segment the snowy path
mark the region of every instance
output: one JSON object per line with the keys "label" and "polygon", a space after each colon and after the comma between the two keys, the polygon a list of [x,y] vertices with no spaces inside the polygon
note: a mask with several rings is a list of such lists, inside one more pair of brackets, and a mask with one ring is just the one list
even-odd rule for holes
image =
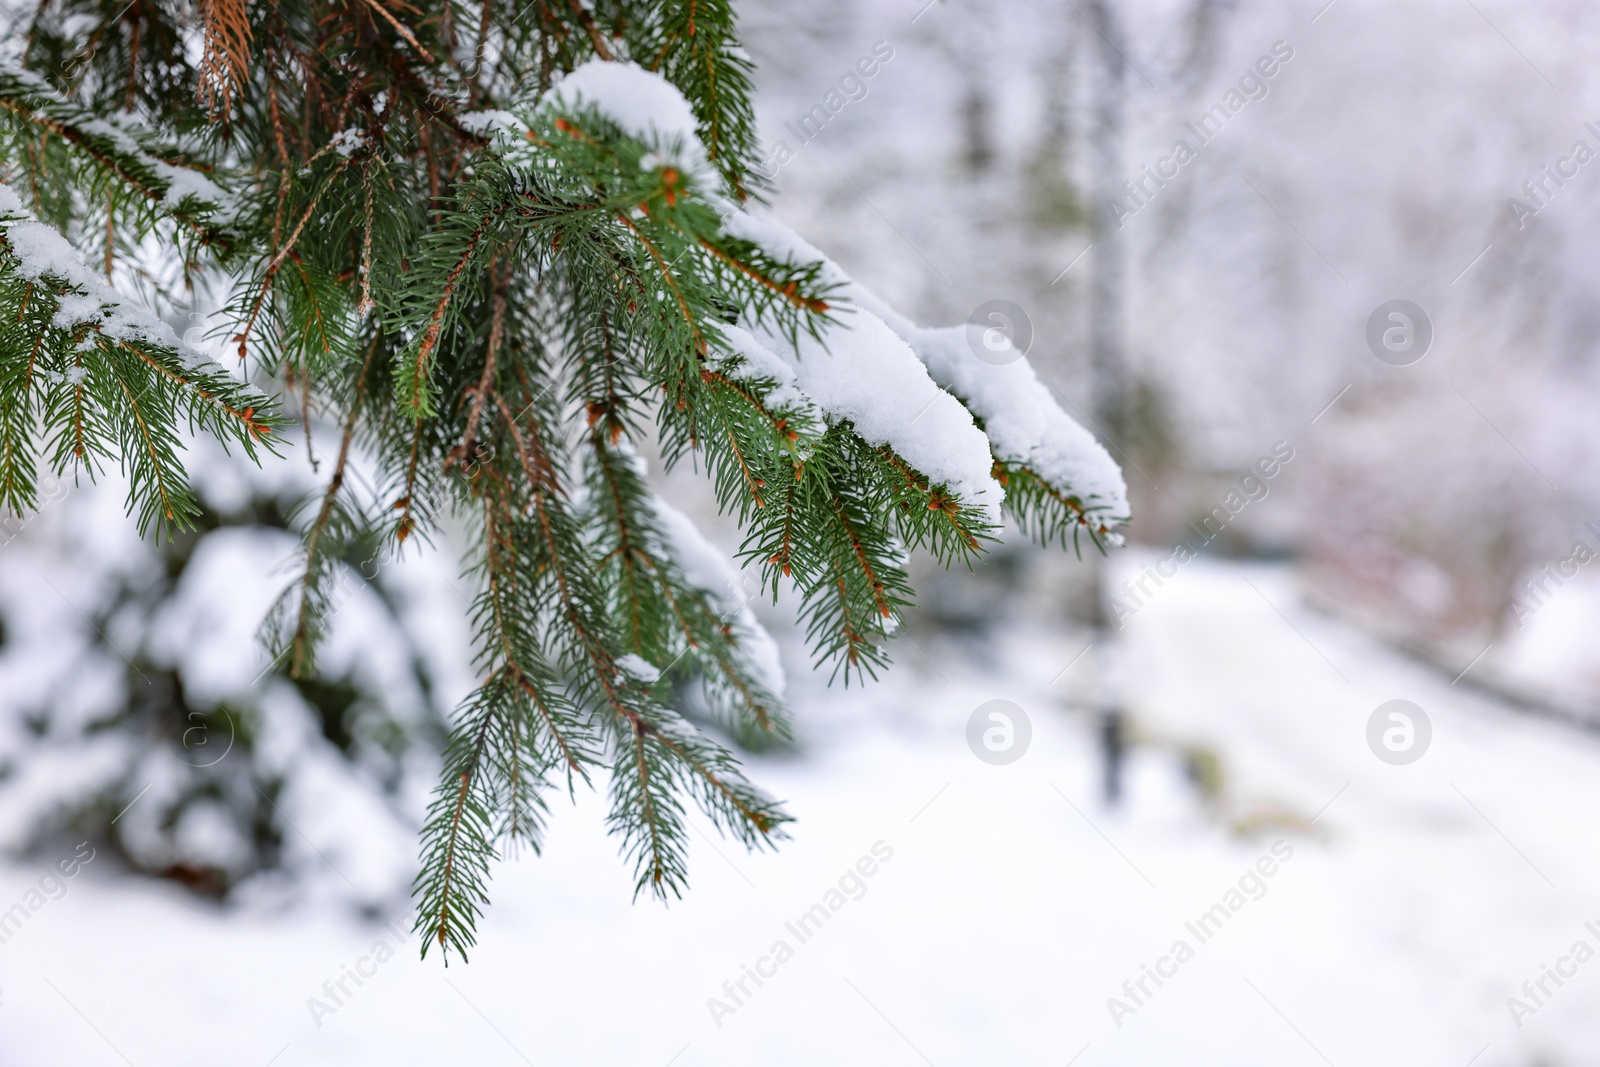
{"label": "snowy path", "polygon": [[[110,882],[92,865],[0,946],[0,1063],[108,1065],[585,1064],[693,1067],[712,1064],[984,1064],[1531,1067],[1600,1064],[1600,964],[1583,965],[1516,1028],[1505,1000],[1568,952],[1600,915],[1600,851],[1592,846],[1600,803],[1600,740],[1500,710],[1298,606],[1290,571],[1192,563],[1128,623],[1126,671],[1137,718],[1150,734],[1211,745],[1226,762],[1231,815],[1270,812],[1316,825],[1237,838],[1200,807],[1170,752],[1144,748],[1131,765],[1131,806],[1116,814],[1099,807],[1090,724],[1063,706],[1087,659],[1050,685],[1081,647],[1080,637],[1017,629],[984,664],[925,646],[938,672],[902,647],[902,668],[875,689],[800,693],[798,716],[816,740],[806,761],[755,760],[751,775],[787,800],[800,821],[781,853],[752,857],[713,837],[696,850],[693,893],[672,908],[629,903],[627,874],[600,833],[603,804],[556,805],[547,854],[499,868],[492,907],[470,966],[416,962],[415,943],[373,954],[384,930],[307,914],[241,917],[199,909],[172,890]],[[991,768],[968,752],[962,731],[973,708],[994,697],[1015,700],[1032,717],[1033,745],[1017,764]],[[1380,702],[1413,699],[1433,720],[1433,746],[1417,764],[1389,767],[1366,748],[1365,721]],[[22,898],[40,871],[19,866],[0,871],[0,912]],[[1186,926],[1229,899],[1243,902],[1203,944]],[[839,906],[803,941],[787,928],[817,902]],[[768,973],[714,1021],[707,998],[731,1005],[745,964]],[[1133,998],[1145,963],[1170,975]],[[1282,839],[1270,877],[1245,876]],[[1108,997],[1137,1008],[1114,1023]],[[338,1005],[314,1021],[307,999]]]}

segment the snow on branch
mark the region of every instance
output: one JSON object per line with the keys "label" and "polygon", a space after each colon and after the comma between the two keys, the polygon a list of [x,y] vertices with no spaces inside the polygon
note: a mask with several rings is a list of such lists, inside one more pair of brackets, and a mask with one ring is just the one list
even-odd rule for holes
{"label": "snow on branch", "polygon": [[[182,448],[176,423],[178,415],[224,441],[238,441],[251,456],[279,422],[265,397],[183,342],[168,325],[144,307],[129,302],[86,266],[76,250],[51,227],[32,219],[14,190],[0,183],[0,316],[6,321],[0,345],[28,354],[15,405],[19,411],[38,404],[42,431],[55,442],[53,463],[58,473],[69,463],[88,464],[121,441],[121,457],[130,477],[130,503],[139,503],[141,528],[183,526],[199,512],[176,453]],[[0,462],[0,497],[15,506],[31,504],[32,428],[10,419],[5,444]]]}
{"label": "snow on branch", "polygon": [[841,309],[843,316],[820,340],[802,332],[791,341],[777,332],[752,323],[745,324],[792,368],[797,385],[834,421],[848,420],[857,434],[870,443],[891,448],[935,485],[945,485],[965,504],[981,509],[989,522],[997,522],[1004,491],[994,479],[988,443],[961,402],[937,386],[909,346],[880,319],[861,309]]}
{"label": "snow on branch", "polygon": [[1024,468],[1052,486],[1066,489],[1083,504],[1085,515],[1106,528],[1100,532],[1116,540],[1110,527],[1126,521],[1130,514],[1125,482],[1118,466],[1091,433],[1062,410],[1024,356],[998,366],[974,358],[963,327],[921,328],[908,325],[904,335],[935,380],[962,400],[982,420],[996,459],[1007,465]]}
{"label": "snow on branch", "polygon": [[[828,334],[828,346],[854,360],[831,374],[814,370],[809,377],[794,363],[802,387],[809,392],[823,382],[845,395],[821,403],[836,415],[849,405],[885,405],[905,421],[898,424],[903,432],[927,422],[952,455],[965,445],[973,415],[982,421],[985,442],[985,471],[995,462],[1040,480],[1057,491],[1092,535],[1117,542],[1114,526],[1126,521],[1130,512],[1123,475],[1103,446],[1059,406],[1024,356],[999,366],[976,359],[968,348],[963,327],[921,328],[854,280],[818,250],[772,217],[724,204],[726,229],[790,263],[821,263],[821,280],[835,290],[837,307],[848,315],[841,325],[859,332],[858,342],[839,329]],[[917,415],[925,389],[884,389],[864,371],[868,352],[908,347],[924,370],[923,379],[945,391],[948,403],[934,402],[927,412]],[[911,462],[938,480],[929,458],[894,441],[886,441]],[[861,400],[848,395],[856,388],[866,394]]]}
{"label": "snow on branch", "polygon": [[219,241],[227,236],[214,225],[230,223],[237,212],[237,203],[203,172],[165,161],[147,144],[153,140],[147,132],[132,125],[128,117],[103,118],[72,101],[32,73],[0,63],[0,111],[10,112],[18,121],[54,134],[83,153],[92,163],[141,195],[155,213],[180,221],[208,241]]}
{"label": "snow on branch", "polygon": [[658,496],[653,496],[652,506],[666,543],[665,548],[690,585],[708,594],[715,602],[737,633],[745,664],[755,673],[757,681],[776,697],[782,698],[787,685],[776,642],[758,621],[749,605],[750,597],[742,594],[738,575],[726,559],[703,535],[688,516]]}
{"label": "snow on branch", "polygon": [[147,309],[127,302],[123,296],[87,267],[79,253],[54,228],[34,220],[16,192],[0,182],[0,233],[15,258],[15,273],[32,283],[41,284],[54,280],[67,288],[59,297],[52,325],[68,332],[84,326],[111,340],[126,342],[149,342],[178,352],[186,362],[196,366],[210,365],[222,369],[208,357],[183,343],[172,328]]}
{"label": "snow on branch", "polygon": [[680,166],[714,184],[716,172],[710,168],[707,153],[697,134],[697,122],[692,107],[680,91],[662,76],[645,70],[633,63],[595,59],[578,66],[549,90],[539,105],[571,111],[592,108],[616,125],[623,133],[650,146]]}

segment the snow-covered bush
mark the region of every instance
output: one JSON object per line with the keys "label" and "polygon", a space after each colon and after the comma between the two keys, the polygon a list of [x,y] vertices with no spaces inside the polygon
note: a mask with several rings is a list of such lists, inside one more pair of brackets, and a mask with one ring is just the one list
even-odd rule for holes
{"label": "snow-covered bush", "polygon": [[391,561],[374,553],[341,560],[321,672],[296,680],[261,650],[254,631],[285,580],[299,544],[291,518],[313,481],[304,465],[276,464],[265,470],[197,441],[190,457],[201,511],[193,528],[160,542],[140,538],[121,515],[126,484],[114,476],[76,485],[46,477],[42,509],[14,526],[0,553],[0,808],[0,843],[12,850],[53,844],[58,837],[93,838],[133,869],[178,881],[205,893],[272,897],[291,887],[363,906],[394,906],[410,878],[413,842],[446,728],[444,713],[465,684],[465,626],[450,626],[465,603],[450,585],[451,562],[429,552]]}

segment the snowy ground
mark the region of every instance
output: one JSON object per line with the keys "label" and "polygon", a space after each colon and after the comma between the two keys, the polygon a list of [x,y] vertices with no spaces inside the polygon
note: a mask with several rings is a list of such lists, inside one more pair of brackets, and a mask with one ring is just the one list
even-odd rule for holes
{"label": "snowy ground", "polygon": [[[372,956],[385,930],[323,915],[223,913],[198,906],[174,890],[110,879],[109,864],[90,864],[0,947],[0,1063],[25,1065],[600,1064],[1145,1064],[1545,1067],[1600,1063],[1600,964],[1583,964],[1516,1026],[1505,1001],[1582,941],[1600,947],[1583,923],[1600,919],[1600,854],[1591,845],[1600,798],[1600,740],[1498,708],[1300,606],[1288,569],[1191,562],[1129,620],[1121,672],[1147,744],[1132,762],[1130,806],[1112,813],[1099,804],[1092,723],[1068,701],[1096,670],[1079,636],[1020,626],[987,646],[900,648],[901,668],[871,690],[827,691],[804,679],[795,704],[809,740],[805,759],[756,760],[751,775],[788,801],[800,822],[781,852],[753,857],[710,837],[697,850],[692,895],[670,908],[629,901],[627,874],[601,833],[602,803],[557,810],[546,856],[503,865],[471,965],[417,962],[415,942]],[[990,698],[1015,700],[1032,718],[1033,743],[1021,761],[997,768],[976,760],[963,739],[968,714]],[[1390,767],[1368,751],[1364,728],[1373,709],[1393,697],[1416,701],[1433,721],[1432,747],[1415,765]],[[1200,804],[1174,756],[1174,743],[1206,744],[1225,760],[1227,788],[1220,812]],[[871,877],[844,878],[845,903],[804,943],[785,929],[876,849]],[[714,1021],[706,1003],[758,962],[769,974],[733,1014]],[[1157,963],[1172,976],[1147,987],[1117,1026],[1106,1002]],[[1203,944],[1185,927],[1241,887],[1243,905]],[[38,885],[42,864],[0,870],[0,911]],[[351,966],[368,974],[317,1020],[307,1004]],[[1281,841],[1271,877],[1240,879]],[[1229,832],[1228,822],[1266,826],[1254,837]],[[1161,962],[1182,939],[1193,958]],[[781,939],[793,956],[762,962]]]}

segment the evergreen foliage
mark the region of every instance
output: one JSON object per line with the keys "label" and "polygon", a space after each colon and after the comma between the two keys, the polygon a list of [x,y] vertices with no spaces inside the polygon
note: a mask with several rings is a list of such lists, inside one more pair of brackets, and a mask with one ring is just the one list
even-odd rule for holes
{"label": "evergreen foliage", "polygon": [[[687,801],[752,849],[782,836],[788,816],[744,778],[732,754],[672,709],[675,684],[697,677],[718,720],[747,745],[788,736],[774,681],[750,653],[763,636],[685,551],[676,516],[651,494],[631,442],[654,434],[668,463],[701,463],[748,534],[741,555],[762,568],[768,594],[792,581],[817,659],[849,682],[885,664],[884,642],[911,599],[905,552],[922,547],[946,563],[972,560],[995,535],[999,512],[809,397],[740,342],[749,329],[775,347],[835,343],[860,295],[832,264],[756,238],[735,220],[761,195],[748,75],[728,0],[536,0],[524,6],[371,0],[164,0],[41,0],[0,67],[0,216],[0,500],[16,511],[32,507],[36,467],[89,474],[114,455],[127,471],[141,528],[180,530],[197,515],[178,457],[185,425],[259,454],[290,428],[264,393],[282,390],[341,427],[325,490],[304,510],[301,573],[263,624],[264,641],[294,679],[312,676],[335,564],[357,544],[432,536],[446,519],[467,531],[481,687],[459,708],[426,827],[416,893],[425,945],[464,952],[473,944],[493,858],[517,842],[539,849],[549,790],[604,775],[611,791],[610,825],[634,867],[637,891],[676,896],[686,881]],[[142,267],[156,253],[177,261],[183,277],[226,279],[230,343],[262,389],[196,357],[150,313],[107,289],[106,276],[164,299],[160,279]],[[1110,540],[1126,512],[1120,495],[1060,481],[996,445],[992,476],[1007,486],[1012,514],[1043,541]],[[656,74],[688,100],[693,129],[647,132],[610,96],[564,96],[562,77],[598,62]],[[354,449],[377,457],[386,508],[364,506],[345,482]],[[103,263],[38,251],[56,231]]]}

